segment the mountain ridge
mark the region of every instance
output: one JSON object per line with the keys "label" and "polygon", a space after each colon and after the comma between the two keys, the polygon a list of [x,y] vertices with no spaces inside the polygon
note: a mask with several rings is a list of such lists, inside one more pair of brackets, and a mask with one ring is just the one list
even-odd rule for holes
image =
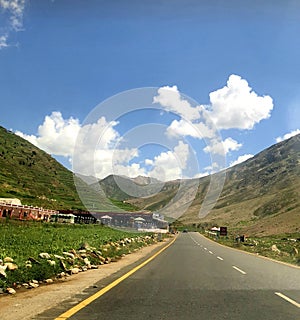
{"label": "mountain ridge", "polygon": [[[186,212],[178,218],[184,224],[202,224],[231,225],[242,231],[260,234],[265,234],[272,232],[300,231],[300,142],[300,134],[289,139],[271,146],[244,162],[226,169],[226,177],[223,189],[214,207],[206,217],[200,219],[198,216],[212,178],[222,174],[223,172],[191,181],[199,184],[196,196]],[[158,194],[153,197],[146,199],[129,200],[129,202],[144,209],[151,207],[159,210],[159,204],[165,197]],[[169,182],[164,187],[166,193],[173,194]],[[180,211],[180,206],[174,208]],[[191,189],[187,184],[187,190]]]}
{"label": "mountain ridge", "polygon": [[[96,210],[117,210],[116,206],[110,203],[110,199],[132,205],[139,210],[148,210],[165,214],[186,224],[202,224],[229,225],[241,231],[259,234],[276,233],[290,231],[300,232],[300,134],[291,138],[271,146],[244,162],[226,169],[226,177],[224,186],[214,207],[207,216],[199,218],[199,213],[213,180],[224,173],[220,172],[213,175],[195,179],[178,180],[163,182],[147,177],[139,177],[132,178],[110,175],[103,179],[89,178],[95,184],[90,186],[88,177],[84,179],[77,178],[77,190],[75,186],[73,173],[64,167],[48,154],[5,128],[0,127],[0,197],[18,198],[25,204],[40,206],[52,209],[86,210],[77,192],[78,187],[88,201],[88,206],[93,208],[96,201]],[[101,200],[99,196],[99,185],[101,190]]]}

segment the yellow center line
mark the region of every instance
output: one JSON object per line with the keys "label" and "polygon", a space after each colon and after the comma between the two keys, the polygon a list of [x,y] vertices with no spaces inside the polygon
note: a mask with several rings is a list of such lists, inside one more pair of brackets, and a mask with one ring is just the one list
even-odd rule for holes
{"label": "yellow center line", "polygon": [[155,258],[161,253],[174,243],[177,237],[175,237],[171,242],[156,253],[145,261],[125,274],[108,285],[91,296],[65,312],[56,318],[54,319],[57,320],[64,320],[69,318],[82,309],[100,297],[127,278],[143,267]]}

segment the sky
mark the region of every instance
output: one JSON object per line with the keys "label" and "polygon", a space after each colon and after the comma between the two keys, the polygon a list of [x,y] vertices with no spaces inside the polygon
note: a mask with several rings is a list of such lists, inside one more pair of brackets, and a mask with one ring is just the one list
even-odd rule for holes
{"label": "sky", "polygon": [[0,125],[14,132],[49,153],[67,168],[79,173],[103,178],[113,173],[133,177],[140,175],[153,177],[162,181],[205,176],[246,160],[268,147],[300,132],[300,58],[300,1],[248,1],[154,0],[150,1],[126,0],[95,1],[91,0],[0,0],[0,102],[1,110]]}

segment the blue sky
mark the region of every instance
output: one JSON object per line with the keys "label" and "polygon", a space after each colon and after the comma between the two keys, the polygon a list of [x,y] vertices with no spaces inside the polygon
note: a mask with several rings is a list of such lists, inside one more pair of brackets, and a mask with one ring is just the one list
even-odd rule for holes
{"label": "blue sky", "polygon": [[[12,130],[51,154],[67,167],[102,178],[111,173],[134,175],[149,175],[163,180],[206,175],[254,155],[280,140],[299,132],[300,70],[300,1],[190,1],[172,0],[133,1],[0,0],[0,98],[1,110],[0,125]],[[134,100],[139,93],[138,88],[146,88],[144,100],[139,102],[139,111],[135,110]],[[84,132],[89,132],[84,146],[74,139]],[[200,135],[190,133],[200,123],[206,126],[200,130]],[[203,138],[203,132],[209,128],[215,132]],[[122,117],[116,119],[115,109],[123,111]],[[132,97],[121,93],[131,89]],[[129,105],[122,110],[124,98]],[[157,105],[152,109],[156,97]]]}

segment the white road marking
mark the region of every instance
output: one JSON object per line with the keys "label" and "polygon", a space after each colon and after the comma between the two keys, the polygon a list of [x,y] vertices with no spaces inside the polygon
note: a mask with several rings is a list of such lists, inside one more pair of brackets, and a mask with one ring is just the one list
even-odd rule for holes
{"label": "white road marking", "polygon": [[213,252],[211,251],[208,252],[211,254],[213,254]]}
{"label": "white road marking", "polygon": [[225,260],[223,258],[218,256],[217,259],[218,259],[222,261]]}
{"label": "white road marking", "polygon": [[246,272],[242,270],[235,266],[232,266],[234,269],[245,275],[246,273]]}
{"label": "white road marking", "polygon": [[298,303],[292,299],[279,292],[275,292],[275,294],[288,302],[299,308],[300,308],[300,303]]}
{"label": "white road marking", "polygon": [[204,247],[205,250],[208,250],[206,249],[208,248]]}

